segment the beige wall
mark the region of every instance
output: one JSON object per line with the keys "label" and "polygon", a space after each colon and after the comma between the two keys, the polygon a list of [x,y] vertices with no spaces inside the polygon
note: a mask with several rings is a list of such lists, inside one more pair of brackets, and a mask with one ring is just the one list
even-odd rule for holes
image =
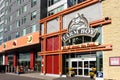
{"label": "beige wall", "polygon": [[112,44],[113,46],[113,50],[111,51],[105,51],[103,54],[103,58],[104,62],[103,60],[104,65],[103,63],[104,78],[111,79],[120,80],[120,66],[109,66],[109,57],[120,56],[120,0],[106,0],[102,1],[102,11],[103,17],[107,17],[105,16],[111,17],[112,21],[112,23],[108,25],[103,26],[103,43],[106,44]]}

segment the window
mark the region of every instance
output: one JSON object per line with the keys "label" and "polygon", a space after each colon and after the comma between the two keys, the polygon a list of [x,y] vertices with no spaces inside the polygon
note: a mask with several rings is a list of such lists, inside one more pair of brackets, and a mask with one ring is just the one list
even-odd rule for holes
{"label": "window", "polygon": [[4,16],[1,16],[0,18],[0,22],[4,20]]}
{"label": "window", "polygon": [[16,23],[16,27],[19,27],[20,25],[20,20],[17,20]]}
{"label": "window", "polygon": [[0,32],[0,39],[3,35],[3,32]]}
{"label": "window", "polygon": [[8,40],[11,40],[11,33],[8,37]]}
{"label": "window", "polygon": [[67,0],[68,7],[70,7],[77,4],[82,2],[86,0]]}
{"label": "window", "polygon": [[31,29],[31,33],[34,32],[36,32],[36,27],[38,27],[34,24],[35,25],[32,25]]}
{"label": "window", "polygon": [[49,6],[50,6],[56,3],[57,2],[61,0],[49,0],[48,5]]}
{"label": "window", "polygon": [[17,0],[17,4],[21,4],[21,0]]}
{"label": "window", "polygon": [[7,32],[7,27],[4,28],[4,33]]}
{"label": "window", "polygon": [[7,40],[7,36],[5,39],[4,37],[4,42],[8,41]]}
{"label": "window", "polygon": [[20,32],[16,32],[15,34],[17,39],[20,35],[19,34],[19,33]]}
{"label": "window", "polygon": [[9,10],[8,8],[9,14],[11,11],[11,6],[9,6]]}
{"label": "window", "polygon": [[2,44],[3,40],[0,40],[0,46]]}
{"label": "window", "polygon": [[35,19],[37,14],[37,11],[35,11],[31,13],[31,20]]}
{"label": "window", "polygon": [[3,29],[3,24],[0,24],[0,30]]}
{"label": "window", "polygon": [[7,18],[5,21],[5,24],[7,24]]}
{"label": "window", "polygon": [[63,10],[64,9],[64,5],[61,6],[55,9],[48,12],[48,16],[52,15],[53,14],[57,13]]}
{"label": "window", "polygon": [[26,5],[22,7],[22,13],[26,12],[27,10],[27,5]]}
{"label": "window", "polygon": [[24,37],[26,34],[26,29],[23,29],[22,34]]}
{"label": "window", "polygon": [[6,1],[5,5],[8,6],[8,1]]}
{"label": "window", "polygon": [[9,14],[8,13],[8,10],[5,10],[5,15]]}
{"label": "window", "polygon": [[10,25],[10,31],[12,31],[12,25]]}
{"label": "window", "polygon": [[31,0],[31,7],[35,6],[37,4],[37,0]]}
{"label": "window", "polygon": [[17,10],[17,16],[20,16],[20,10],[21,9]]}
{"label": "window", "polygon": [[26,17],[25,15],[22,19],[22,24],[26,23]]}
{"label": "window", "polygon": [[12,16],[9,16],[9,21],[12,21]]}

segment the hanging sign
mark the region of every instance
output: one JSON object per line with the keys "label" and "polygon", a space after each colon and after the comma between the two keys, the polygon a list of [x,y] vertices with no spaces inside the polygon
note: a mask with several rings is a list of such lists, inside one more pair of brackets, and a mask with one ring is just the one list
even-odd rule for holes
{"label": "hanging sign", "polygon": [[96,33],[97,35],[97,30],[93,28],[89,28],[88,21],[84,16],[83,14],[79,15],[81,14],[77,14],[77,17],[72,19],[69,24],[68,27],[68,33],[64,34],[62,37],[62,38],[64,42],[69,40],[70,39],[74,37],[80,36],[84,36],[95,37]]}

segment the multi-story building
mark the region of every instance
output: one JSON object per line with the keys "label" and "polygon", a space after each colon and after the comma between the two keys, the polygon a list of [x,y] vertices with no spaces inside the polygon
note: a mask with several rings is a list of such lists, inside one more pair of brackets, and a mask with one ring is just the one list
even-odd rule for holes
{"label": "multi-story building", "polygon": [[63,10],[67,9],[67,8],[82,2],[86,0],[48,0],[47,6],[48,6],[47,12],[48,16],[51,15],[55,14]]}
{"label": "multi-story building", "polygon": [[[5,10],[4,12],[5,8],[4,10],[5,6],[5,1],[4,0],[0,0],[0,46],[2,44],[3,40],[4,27],[4,18]],[[4,60],[2,59],[4,59],[2,54],[1,56],[0,54],[0,65],[4,64]]]}
{"label": "multi-story building", "polygon": [[[120,9],[118,0],[114,1],[104,0],[84,0],[81,2],[75,5],[72,4],[68,1],[78,1],[76,0],[49,0],[48,14],[49,16],[45,18],[40,20],[41,28],[41,37],[40,35],[41,41],[41,52],[39,52],[39,55],[42,56],[42,73],[45,74],[49,74],[66,75],[68,72],[68,68],[73,69],[76,75],[85,77],[88,76],[90,71],[93,67],[97,69],[96,75],[96,79],[101,80],[105,79],[106,80],[111,79],[115,80],[119,80],[120,79],[119,74],[120,76],[119,68],[120,70],[120,50],[119,52],[120,43],[119,39],[120,33],[119,21],[120,21],[119,15]],[[56,9],[63,5],[61,9],[62,11]],[[69,4],[70,8],[67,8]],[[57,11],[61,11],[57,13],[56,14]],[[55,3],[53,2],[56,1]]]}
{"label": "multi-story building", "polygon": [[[41,59],[42,58],[37,55],[38,50],[39,51],[40,51],[40,47],[39,40],[40,42],[38,35],[39,37],[40,27],[39,20],[47,16],[47,0],[1,0],[0,2],[3,1],[4,1],[4,12],[5,10],[4,17],[4,23],[3,28],[1,25],[0,27],[0,31],[3,30],[4,30],[3,37],[3,41],[1,45],[0,50],[1,55],[4,55],[5,60],[5,65],[8,65],[8,70],[12,69],[11,71],[13,70],[12,67],[14,67],[14,69],[17,65],[20,66],[20,65],[25,67],[26,66],[32,70],[40,69]],[[2,4],[0,8],[2,9]],[[0,10],[1,13],[3,11],[1,10]],[[2,15],[4,14],[0,14],[0,16]],[[1,41],[1,37],[0,35],[0,39]]]}
{"label": "multi-story building", "polygon": [[[92,68],[97,68],[96,75],[96,79],[100,80],[107,79],[120,80],[119,74],[120,76],[119,68],[120,70],[120,57],[119,52],[120,43],[119,38],[120,34],[119,29],[120,29],[119,24],[120,19],[119,14],[120,9],[118,1],[108,0],[40,0],[41,2],[37,0],[5,0],[5,13],[4,38],[3,36],[4,41],[0,47],[0,51],[1,55],[4,55],[5,61],[5,65],[8,65],[16,67],[17,65],[28,66],[32,70],[37,68],[42,70],[41,72],[44,74],[66,75],[68,73],[68,69],[74,69],[75,75],[84,77],[89,76],[89,73]],[[40,57],[36,54],[38,53]],[[47,15],[45,19],[44,17]],[[40,21],[40,26],[39,24]]]}

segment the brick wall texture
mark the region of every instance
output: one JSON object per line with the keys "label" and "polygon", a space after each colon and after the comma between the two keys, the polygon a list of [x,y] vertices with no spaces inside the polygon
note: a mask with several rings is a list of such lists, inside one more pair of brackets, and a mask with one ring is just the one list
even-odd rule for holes
{"label": "brick wall texture", "polygon": [[120,0],[103,0],[102,3],[102,11],[103,17],[107,17],[105,16],[111,17],[112,21],[112,23],[107,25],[103,26],[103,44],[112,44],[113,46],[113,47],[112,51],[104,51],[103,54],[103,64],[104,78],[107,79],[111,79],[120,80],[120,66],[109,66],[109,57],[117,57],[119,56],[120,58]]}

